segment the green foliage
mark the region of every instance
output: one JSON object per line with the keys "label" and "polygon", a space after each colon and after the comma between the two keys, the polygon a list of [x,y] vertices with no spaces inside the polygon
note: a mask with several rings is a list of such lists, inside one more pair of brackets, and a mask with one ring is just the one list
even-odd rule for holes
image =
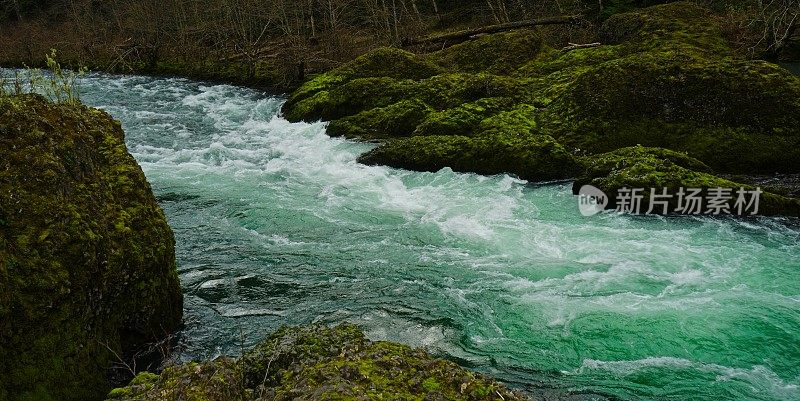
{"label": "green foliage", "polygon": [[87,71],[83,67],[75,71],[63,69],[57,59],[57,52],[54,48],[45,57],[47,72],[37,68],[28,68],[22,73],[16,72],[12,79],[0,77],[0,96],[17,95],[28,93],[37,93],[45,96],[54,103],[74,104],[80,104],[80,91],[79,80]]}

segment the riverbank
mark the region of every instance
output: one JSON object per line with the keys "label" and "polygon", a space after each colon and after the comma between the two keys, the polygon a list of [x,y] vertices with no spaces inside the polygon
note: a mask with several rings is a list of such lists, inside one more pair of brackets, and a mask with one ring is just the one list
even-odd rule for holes
{"label": "riverbank", "polygon": [[[283,110],[289,121],[331,121],[327,131],[331,136],[381,141],[381,145],[360,157],[362,162],[421,171],[436,171],[447,166],[457,171],[485,174],[509,173],[531,182],[570,179],[599,188],[611,197],[608,208],[616,208],[616,193],[623,188],[641,188],[647,200],[651,191],[663,189],[674,195],[680,188],[754,190],[752,186],[723,179],[716,174],[798,173],[800,156],[800,78],[773,63],[734,59],[730,44],[710,21],[711,11],[690,3],[678,2],[614,15],[602,24],[593,47],[557,50],[548,46],[537,29],[488,35],[428,54],[417,54],[396,49],[379,49],[307,82],[290,96]],[[778,195],[764,193],[761,213],[800,216],[800,201]],[[732,211],[734,198],[725,208]]]}

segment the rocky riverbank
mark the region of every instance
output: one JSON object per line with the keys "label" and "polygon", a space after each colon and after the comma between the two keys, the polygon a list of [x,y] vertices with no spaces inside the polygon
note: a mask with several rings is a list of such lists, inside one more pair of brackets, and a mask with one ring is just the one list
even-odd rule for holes
{"label": "rocky riverbank", "polygon": [[[592,166],[603,161],[605,152],[635,146],[669,149],[696,160],[708,168],[688,175],[672,168],[675,160],[649,155],[650,163],[638,157],[603,172],[617,178],[605,181],[607,191],[648,183],[673,187],[728,185],[740,189],[748,186],[719,178],[719,174],[790,173],[800,172],[800,79],[781,67],[764,61],[738,61],[720,32],[709,21],[709,12],[693,4],[677,2],[613,16],[602,25],[597,38],[601,46],[560,51],[547,47],[536,29],[488,35],[429,54],[414,54],[394,48],[371,52],[340,68],[314,78],[291,95],[284,108],[285,117],[293,121],[330,120],[329,135],[382,141],[379,147],[361,157],[362,162],[431,172],[447,166],[459,171],[487,174],[510,173],[530,181],[577,178],[583,182],[598,179]],[[798,200],[770,194],[764,213],[798,215]]]}
{"label": "rocky riverbank", "polygon": [[515,400],[525,400],[525,397],[484,376],[467,371],[448,361],[432,358],[425,351],[390,342],[374,342],[367,340],[357,327],[345,324],[331,328],[319,325],[285,328],[280,329],[239,359],[221,358],[213,361],[187,364],[168,367],[159,375],[144,373],[137,376],[129,386],[113,390],[109,395],[109,401],[204,400],[214,401],[255,400]]}

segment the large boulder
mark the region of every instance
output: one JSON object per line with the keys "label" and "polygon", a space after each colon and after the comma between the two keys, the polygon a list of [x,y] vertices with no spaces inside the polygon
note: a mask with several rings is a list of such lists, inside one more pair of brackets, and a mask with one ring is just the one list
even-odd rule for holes
{"label": "large boulder", "polygon": [[390,342],[374,342],[367,340],[356,326],[345,324],[331,328],[320,325],[281,328],[240,359],[221,358],[211,362],[183,364],[167,368],[159,376],[147,373],[140,374],[126,387],[115,389],[108,396],[108,401],[152,401],[175,400],[242,401],[267,400],[281,401],[296,400],[506,400],[524,400],[523,396],[484,376],[464,370],[452,362],[430,357],[425,351]]}
{"label": "large boulder", "polygon": [[120,124],[103,111],[80,106],[52,104],[36,94],[17,97],[0,97],[0,400],[101,400],[111,386],[109,368],[148,343],[158,341],[176,330],[182,319],[182,297],[176,270],[173,235],[142,171],[126,148]]}

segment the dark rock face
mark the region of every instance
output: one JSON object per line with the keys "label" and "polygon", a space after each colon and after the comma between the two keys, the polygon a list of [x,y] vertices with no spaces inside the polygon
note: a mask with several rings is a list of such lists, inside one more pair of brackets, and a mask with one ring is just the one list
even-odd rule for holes
{"label": "dark rock face", "polygon": [[158,376],[148,373],[138,375],[129,386],[113,390],[109,395],[109,401],[203,400],[216,401],[275,400],[509,400],[524,401],[524,397],[481,375],[464,370],[451,362],[430,357],[425,351],[390,342],[374,342],[367,340],[356,326],[344,324],[333,328],[317,325],[301,327],[288,327],[280,329],[239,360],[224,358],[211,362],[180,365],[167,368]]}
{"label": "dark rock face", "polygon": [[176,330],[182,319],[182,296],[175,267],[174,238],[141,170],[127,150],[120,124],[102,111],[81,106],[51,104],[38,96],[0,97],[0,277],[0,400],[83,400],[102,399],[110,387],[108,368],[122,356],[149,342],[157,341]]}

